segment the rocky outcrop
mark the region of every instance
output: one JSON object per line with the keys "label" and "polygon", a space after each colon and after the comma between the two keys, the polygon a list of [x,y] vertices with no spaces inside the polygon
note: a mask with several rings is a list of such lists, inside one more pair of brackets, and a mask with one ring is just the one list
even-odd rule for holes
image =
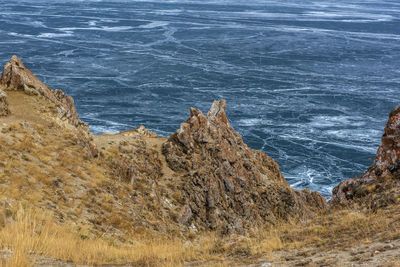
{"label": "rocky outcrop", "polygon": [[380,205],[375,198],[381,198],[381,200],[388,198],[388,201],[397,201],[398,196],[391,195],[400,184],[400,106],[398,106],[390,112],[388,120],[384,129],[384,133],[381,140],[381,144],[377,151],[374,162],[361,177],[356,178],[352,178],[342,182],[333,189],[331,203],[338,203],[345,204],[354,199],[358,199],[367,197],[372,198],[367,202],[373,206]]}
{"label": "rocky outcrop", "polygon": [[10,112],[8,106],[7,96],[5,92],[1,90],[0,91],[0,116],[7,116]]}
{"label": "rocky outcrop", "polygon": [[58,116],[61,120],[65,120],[70,124],[78,128],[88,131],[88,125],[80,120],[75,108],[73,99],[71,96],[67,96],[62,90],[53,90],[40,81],[32,72],[27,69],[19,58],[14,55],[8,63],[6,63],[0,78],[0,86],[6,90],[17,90],[22,91],[29,95],[40,95],[45,97],[55,104],[58,110]]}
{"label": "rocky outcrop", "polygon": [[225,232],[241,232],[245,229],[267,223],[274,223],[281,219],[307,215],[311,209],[323,209],[326,201],[316,192],[303,191],[301,192],[291,189],[279,170],[278,164],[271,158],[262,152],[250,149],[243,141],[240,135],[235,133],[228,120],[225,111],[225,100],[213,102],[209,112],[205,115],[199,110],[192,108],[190,112],[190,117],[163,145],[163,152],[170,168],[184,177],[180,189],[183,193],[183,207],[179,219],[181,223],[194,225],[204,229],[215,229]]}

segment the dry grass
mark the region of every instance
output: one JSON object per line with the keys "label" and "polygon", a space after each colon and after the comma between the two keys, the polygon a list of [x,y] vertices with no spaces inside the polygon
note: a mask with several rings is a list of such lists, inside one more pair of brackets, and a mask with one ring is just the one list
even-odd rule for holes
{"label": "dry grass", "polygon": [[[349,247],[363,243],[369,243],[376,235],[384,233],[392,235],[396,232],[394,225],[400,224],[397,222],[393,223],[388,214],[388,210],[382,210],[377,213],[372,213],[368,211],[361,212],[354,210],[343,210],[339,211],[334,211],[317,217],[313,220],[296,227],[293,225],[283,225],[280,230],[280,236],[287,249],[307,247],[318,247],[322,249],[329,249]],[[383,239],[391,238],[389,235]]]}
{"label": "dry grass", "polygon": [[71,225],[55,223],[51,213],[43,210],[21,207],[16,211],[2,214],[4,225],[0,230],[0,246],[7,255],[2,263],[6,266],[32,266],[39,257],[51,258],[75,263],[88,265],[133,263],[148,266],[174,266],[193,261],[215,265],[224,265],[241,259],[268,255],[277,250],[287,250],[311,247],[316,247],[322,250],[330,250],[339,245],[343,247],[352,247],[356,242],[366,243],[371,242],[371,238],[378,236],[388,239],[394,239],[398,234],[399,225],[394,216],[388,216],[391,211],[386,210],[376,214],[356,212],[349,210],[334,212],[316,218],[313,222],[303,223],[283,223],[267,229],[254,231],[247,236],[225,237],[220,237],[214,233],[206,233],[196,236],[189,242],[182,239],[169,237],[165,235],[137,235],[124,244],[109,239],[101,238],[90,239],[86,235],[80,234]]}
{"label": "dry grass", "polygon": [[58,259],[64,262],[69,261],[78,264],[94,265],[111,263],[115,264],[130,263],[135,263],[141,265],[154,266],[158,265],[171,266],[175,266],[181,264],[185,261],[198,260],[219,260],[219,258],[211,253],[213,242],[213,237],[209,236],[194,246],[185,245],[184,241],[176,238],[160,237],[149,238],[145,240],[141,238],[135,240],[133,245],[125,245],[121,244],[117,245],[109,240],[101,239],[90,239],[83,235],[79,235],[71,226],[58,224],[53,221],[53,217],[51,213],[35,209],[25,209],[20,207],[13,216],[9,217],[0,231],[0,245],[2,249],[7,255],[2,263],[6,266],[33,266],[38,256]]}

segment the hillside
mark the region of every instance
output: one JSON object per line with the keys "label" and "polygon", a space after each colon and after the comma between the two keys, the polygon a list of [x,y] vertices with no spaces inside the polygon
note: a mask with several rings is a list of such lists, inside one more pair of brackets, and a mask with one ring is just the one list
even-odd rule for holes
{"label": "hillside", "polygon": [[[231,126],[225,112],[225,100],[214,101],[207,115],[192,107],[188,119],[168,138],[160,137],[141,126],[136,129],[115,134],[92,135],[87,124],[80,120],[72,98],[62,91],[49,88],[27,69],[18,57],[13,56],[4,68],[0,81],[0,198],[2,204],[0,242],[4,252],[3,263],[10,266],[38,264],[107,264],[166,265],[188,264],[199,265],[224,265],[272,262],[285,265],[306,264],[324,265],[371,262],[379,262],[382,256],[390,264],[398,260],[397,201],[397,152],[389,153],[390,148],[397,151],[399,120],[396,110],[391,113],[383,141],[374,164],[363,177],[345,182],[338,186],[329,205],[317,192],[293,190],[282,175],[276,162],[264,153],[249,148]],[[335,254],[348,253],[348,257],[329,257]],[[376,245],[366,248],[362,247],[372,243]]]}

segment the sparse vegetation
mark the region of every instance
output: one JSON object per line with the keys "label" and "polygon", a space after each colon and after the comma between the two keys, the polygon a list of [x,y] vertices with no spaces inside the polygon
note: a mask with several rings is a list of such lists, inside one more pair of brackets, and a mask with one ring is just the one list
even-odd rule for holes
{"label": "sparse vegetation", "polygon": [[[344,210],[319,216],[314,222],[295,223],[285,222],[267,229],[255,230],[244,236],[221,237],[212,232],[205,233],[188,238],[178,238],[165,234],[147,234],[131,235],[126,242],[104,237],[91,238],[84,233],[83,229],[66,223],[61,224],[54,221],[51,212],[19,205],[18,210],[11,211],[4,208],[1,214],[2,224],[0,231],[0,246],[4,254],[3,265],[8,266],[31,266],[46,258],[88,265],[133,263],[148,266],[174,266],[187,262],[207,263],[207,265],[230,265],[235,262],[239,263],[244,259],[257,259],[257,257],[272,257],[274,251],[291,250],[301,250],[313,248],[322,251],[330,251],[338,247],[342,248],[350,248],[360,243],[368,244],[375,240],[394,240],[400,238],[400,222],[396,219],[399,214],[397,207],[392,207],[377,213],[359,212],[352,210]],[[302,252],[306,257],[308,252]]]}
{"label": "sparse vegetation", "polygon": [[2,262],[7,266],[32,266],[39,258],[48,257],[66,262],[70,261],[77,264],[83,264],[94,265],[111,263],[115,264],[130,263],[153,266],[157,265],[174,266],[183,262],[200,259],[204,260],[224,261],[213,253],[210,247],[214,237],[211,235],[201,240],[195,245],[185,245],[183,240],[169,237],[165,235],[154,236],[145,239],[139,238],[132,240],[131,244],[123,244],[110,240],[99,238],[91,239],[86,235],[77,233],[74,227],[65,224],[61,225],[54,222],[51,213],[38,209],[24,208],[20,206],[13,216],[7,218],[5,224],[0,230],[0,246],[7,255]]}

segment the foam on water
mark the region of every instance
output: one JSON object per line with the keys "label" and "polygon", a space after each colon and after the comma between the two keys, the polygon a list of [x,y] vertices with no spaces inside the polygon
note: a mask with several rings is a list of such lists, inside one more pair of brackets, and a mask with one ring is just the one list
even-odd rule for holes
{"label": "foam on water", "polygon": [[262,150],[277,160],[284,175],[293,187],[317,190],[329,198],[331,189],[341,180],[361,174],[372,161],[389,111],[397,104],[400,90],[400,4],[388,0],[352,1],[347,0],[303,1],[226,0],[124,1],[120,0],[98,1],[36,0],[12,1],[0,0],[0,58],[2,66],[14,53],[20,56],[26,65],[46,83],[53,88],[60,88],[74,96],[79,114],[95,134],[106,132],[110,133],[135,128],[141,124],[165,137],[171,134],[189,115],[190,105],[206,112],[214,98],[227,98],[227,112],[233,126],[239,132],[250,147]]}

